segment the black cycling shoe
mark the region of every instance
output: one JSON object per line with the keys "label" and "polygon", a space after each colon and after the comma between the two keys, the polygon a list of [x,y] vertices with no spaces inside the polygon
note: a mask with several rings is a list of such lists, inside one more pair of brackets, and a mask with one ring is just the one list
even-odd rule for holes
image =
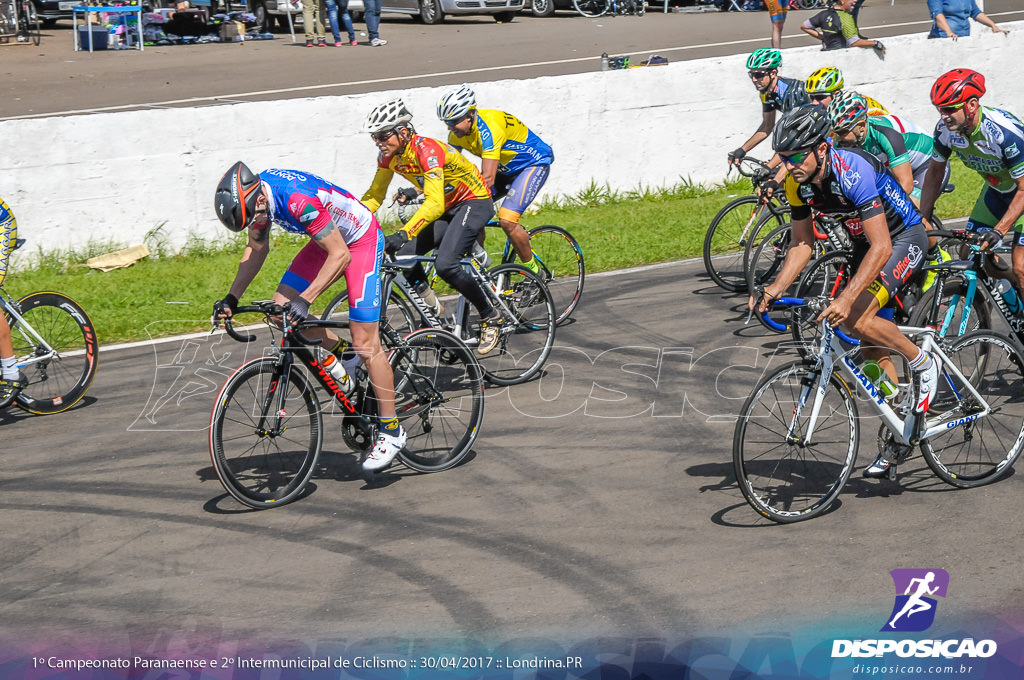
{"label": "black cycling shoe", "polygon": [[27,384],[27,380],[23,373],[19,373],[19,378],[14,380],[0,379],[0,410],[10,405],[21,391]]}

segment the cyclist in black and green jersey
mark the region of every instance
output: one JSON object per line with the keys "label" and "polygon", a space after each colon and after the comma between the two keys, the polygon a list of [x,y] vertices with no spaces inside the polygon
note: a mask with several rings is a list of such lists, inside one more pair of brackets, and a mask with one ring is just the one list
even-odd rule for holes
{"label": "cyclist in black and green jersey", "polygon": [[[762,105],[762,123],[752,136],[738,148],[728,154],[729,165],[738,165],[748,152],[759,144],[771,134],[775,126],[777,112],[783,113],[807,103],[808,97],[802,80],[780,77],[778,71],[782,64],[781,50],[762,48],[751,53],[746,62],[749,77],[759,94]],[[770,167],[776,167],[779,163],[777,156],[769,163]]]}
{"label": "cyclist in black and green jersey", "polygon": [[[950,157],[954,154],[967,166],[983,176],[987,184],[983,189],[969,217],[968,228],[985,236],[987,248],[998,245],[1010,230],[1014,230],[1012,280],[1019,295],[1024,289],[1024,165],[1024,125],[1019,118],[1006,111],[981,105],[980,99],[986,92],[984,75],[970,69],[955,69],[940,76],[931,89],[931,100],[941,116],[934,133],[934,153],[924,183],[921,200],[921,213],[930,217],[941,188],[941,181]],[[1007,278],[1007,274],[993,268],[991,274]]]}

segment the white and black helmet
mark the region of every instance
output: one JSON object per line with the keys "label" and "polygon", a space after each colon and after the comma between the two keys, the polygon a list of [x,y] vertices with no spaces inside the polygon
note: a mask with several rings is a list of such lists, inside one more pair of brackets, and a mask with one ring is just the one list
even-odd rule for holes
{"label": "white and black helmet", "polygon": [[364,131],[372,134],[380,131],[392,129],[412,120],[412,114],[406,107],[402,99],[398,98],[384,103],[374,108],[369,114],[364,124]]}
{"label": "white and black helmet", "polygon": [[437,115],[440,120],[445,123],[453,122],[462,118],[472,109],[476,108],[475,92],[464,84],[458,88],[450,91],[441,97],[437,105]]}

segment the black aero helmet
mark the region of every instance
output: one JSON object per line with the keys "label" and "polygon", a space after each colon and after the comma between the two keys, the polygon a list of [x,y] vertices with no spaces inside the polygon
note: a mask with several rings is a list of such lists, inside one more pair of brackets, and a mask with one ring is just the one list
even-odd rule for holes
{"label": "black aero helmet", "polygon": [[773,147],[776,152],[791,152],[812,147],[825,140],[830,128],[830,123],[825,109],[819,106],[807,104],[788,111],[783,115],[774,128],[773,137]]}
{"label": "black aero helmet", "polygon": [[261,182],[259,176],[251,171],[245,164],[240,161],[234,164],[224,175],[217,186],[215,197],[215,209],[220,220],[230,231],[239,232],[248,226],[255,216],[257,199],[260,195]]}

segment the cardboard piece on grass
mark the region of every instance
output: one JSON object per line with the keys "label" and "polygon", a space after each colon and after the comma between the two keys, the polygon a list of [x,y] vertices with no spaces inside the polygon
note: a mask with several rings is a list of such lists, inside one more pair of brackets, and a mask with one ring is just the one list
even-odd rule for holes
{"label": "cardboard piece on grass", "polygon": [[140,244],[128,248],[90,258],[86,263],[88,267],[106,272],[116,269],[131,266],[136,262],[150,255],[148,247],[144,244]]}

